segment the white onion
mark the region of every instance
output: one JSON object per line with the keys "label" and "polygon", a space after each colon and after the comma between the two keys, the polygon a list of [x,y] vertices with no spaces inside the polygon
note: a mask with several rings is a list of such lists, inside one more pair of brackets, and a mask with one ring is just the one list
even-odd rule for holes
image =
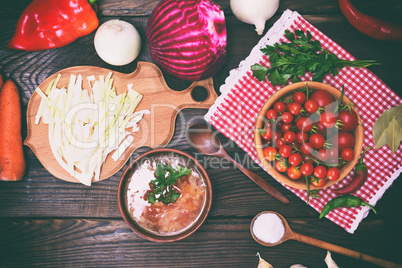
{"label": "white onion", "polygon": [[146,31],[150,54],[154,62],[166,71],[179,78],[192,81],[209,78],[214,75],[220,70],[224,63],[226,54],[226,27],[224,13],[217,5],[212,3],[208,0],[188,0],[184,1],[170,0],[162,0],[154,9],[149,19]]}
{"label": "white onion", "polygon": [[98,29],[95,35],[94,42],[95,48],[100,58],[111,65],[120,66],[128,64],[135,60],[141,49],[141,39],[139,34],[133,25],[125,21],[114,19],[115,20],[110,20],[102,24]]}
{"label": "white onion", "polygon": [[230,6],[233,13],[240,21],[250,24],[255,24],[258,35],[262,34],[265,28],[265,22],[269,19],[274,15],[277,10],[279,6],[279,0],[230,0]]}

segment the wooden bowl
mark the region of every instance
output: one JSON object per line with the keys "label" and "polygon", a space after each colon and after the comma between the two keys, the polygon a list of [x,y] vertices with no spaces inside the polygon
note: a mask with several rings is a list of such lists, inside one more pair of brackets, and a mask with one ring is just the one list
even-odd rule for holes
{"label": "wooden bowl", "polygon": [[[272,95],[263,106],[258,115],[254,130],[255,136],[255,142],[256,148],[259,158],[266,169],[275,179],[291,187],[299,189],[307,190],[307,186],[304,179],[292,180],[287,176],[279,172],[265,159],[263,154],[264,142],[260,134],[258,136],[259,129],[263,128],[264,120],[266,112],[272,107],[274,103],[280,99],[285,99],[290,96],[298,89],[305,87],[306,83],[310,90],[324,90],[329,92],[337,101],[341,96],[341,91],[335,88],[325,84],[317,82],[299,82],[284,87]],[[329,181],[322,187],[316,187],[310,184],[310,189],[319,189],[331,186],[344,178],[354,167],[360,157],[363,141],[363,126],[358,112],[352,104],[352,110],[357,114],[358,120],[358,125],[351,133],[355,136],[354,159],[348,162],[342,167],[340,177],[337,181]],[[345,94],[343,97],[343,103],[348,104],[352,102]]]}
{"label": "wooden bowl", "polygon": [[[208,175],[202,165],[197,160],[187,153],[174,149],[169,149],[166,148],[162,149],[158,149],[152,150],[141,155],[134,160],[124,172],[120,180],[117,193],[118,197],[118,207],[123,218],[127,225],[136,233],[140,236],[148,240],[155,242],[172,242],[184,239],[196,231],[203,223],[206,219],[211,207],[212,201],[212,186]],[[179,163],[183,165],[180,161],[185,162],[185,166],[192,169],[196,169],[197,172],[203,180],[206,186],[206,192],[205,201],[203,207],[198,215],[197,219],[187,228],[183,231],[170,235],[161,235],[148,230],[143,227],[133,218],[129,212],[126,198],[128,185],[134,173],[141,164],[148,159],[153,159],[158,156],[167,157],[170,159],[176,159],[180,158]]]}

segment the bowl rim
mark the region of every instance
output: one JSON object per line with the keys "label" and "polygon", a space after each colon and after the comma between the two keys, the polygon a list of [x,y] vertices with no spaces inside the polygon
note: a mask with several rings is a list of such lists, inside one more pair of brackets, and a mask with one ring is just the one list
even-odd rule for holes
{"label": "bowl rim", "polygon": [[[283,87],[274,93],[264,104],[258,113],[254,127],[254,143],[257,153],[259,159],[262,163],[264,168],[267,170],[270,175],[280,182],[288,186],[298,189],[307,190],[307,186],[304,181],[302,184],[300,180],[293,180],[278,172],[264,157],[262,151],[262,139],[261,135],[258,135],[259,131],[262,127],[263,120],[268,109],[279,99],[285,95],[287,95],[294,91],[307,85],[310,89],[317,90],[327,90],[337,101],[341,96],[341,91],[336,88],[321,82],[305,81],[291,84]],[[358,111],[354,105],[350,108],[357,114],[358,122],[357,126],[354,131],[355,143],[354,149],[355,153],[353,160],[348,162],[342,167],[339,180],[333,181],[328,180],[326,184],[321,187],[317,187],[311,184],[309,188],[311,190],[327,188],[340,181],[344,178],[351,172],[358,161],[362,150],[364,134],[362,121]],[[343,102],[347,104],[352,103],[352,102],[345,94],[343,97]]]}
{"label": "bowl rim", "polygon": [[[204,167],[191,155],[181,150],[170,148],[160,148],[158,149],[153,149],[140,155],[133,160],[123,173],[120,179],[117,191],[117,198],[119,210],[122,217],[126,224],[138,235],[148,240],[161,243],[179,241],[193,234],[205,221],[211,208],[212,202],[212,187],[210,179]],[[128,176],[138,162],[143,159],[155,154],[159,154],[162,153],[174,153],[185,157],[191,160],[196,165],[204,179],[206,184],[206,196],[205,205],[196,222],[189,228],[183,232],[175,235],[167,236],[160,236],[147,231],[147,230],[137,224],[133,218],[129,214],[125,205],[125,187],[128,181],[131,176]]]}

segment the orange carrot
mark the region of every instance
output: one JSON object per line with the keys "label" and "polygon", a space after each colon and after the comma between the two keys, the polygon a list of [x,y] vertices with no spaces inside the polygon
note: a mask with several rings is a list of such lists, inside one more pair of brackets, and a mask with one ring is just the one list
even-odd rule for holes
{"label": "orange carrot", "polygon": [[0,147],[0,180],[5,181],[16,181],[22,179],[25,171],[25,161],[23,151],[21,128],[21,114],[20,97],[18,89],[14,82],[12,80],[8,80],[3,83],[3,79],[1,77],[0,81],[2,85],[0,92],[0,143],[2,144]]}

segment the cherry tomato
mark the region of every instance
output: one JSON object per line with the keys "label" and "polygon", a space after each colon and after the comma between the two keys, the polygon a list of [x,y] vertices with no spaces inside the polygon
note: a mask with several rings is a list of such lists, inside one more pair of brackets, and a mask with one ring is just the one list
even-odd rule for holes
{"label": "cherry tomato", "polygon": [[351,133],[347,132],[339,131],[338,136],[338,148],[340,152],[346,148],[353,148],[355,141],[354,137]]}
{"label": "cherry tomato", "polygon": [[278,150],[279,149],[283,146],[287,144],[286,143],[283,139],[279,139],[275,141],[275,146]]}
{"label": "cherry tomato", "polygon": [[301,144],[307,141],[308,140],[308,136],[307,133],[306,133],[302,131],[301,131],[297,133],[296,136],[296,142],[300,144]]}
{"label": "cherry tomato", "polygon": [[282,118],[283,123],[288,124],[292,122],[293,120],[293,115],[289,112],[285,112],[283,113],[281,118]]}
{"label": "cherry tomato", "polygon": [[319,149],[317,153],[317,159],[322,162],[324,162],[328,160],[329,159],[329,155],[326,149],[324,148],[320,149]]}
{"label": "cherry tomato", "polygon": [[340,170],[338,168],[334,167],[330,167],[327,172],[327,176],[328,180],[333,181],[335,181],[339,179],[340,175]]}
{"label": "cherry tomato", "polygon": [[333,112],[329,111],[324,111],[320,116],[320,120],[321,124],[327,128],[332,128],[336,125],[337,121],[337,117],[336,116]]}
{"label": "cherry tomato", "polygon": [[320,121],[316,121],[315,123],[314,121],[314,126],[317,132],[321,133],[325,133],[327,129]]}
{"label": "cherry tomato", "polygon": [[287,171],[287,173],[289,177],[290,178],[295,180],[300,178],[302,174],[301,171],[294,166],[290,166]]}
{"label": "cherry tomato", "polygon": [[277,149],[275,147],[269,146],[270,147],[266,147],[263,151],[264,158],[268,161],[274,161],[276,158],[277,153]]}
{"label": "cherry tomato", "polygon": [[320,105],[318,106],[324,107],[333,103],[334,103],[334,99],[332,95],[327,91],[323,90],[319,90],[315,91],[311,94],[310,99],[314,100]]}
{"label": "cherry tomato", "polygon": [[318,187],[322,187],[326,184],[327,180],[324,178],[316,178],[312,177],[310,180],[310,182],[313,186]]}
{"label": "cherry tomato", "polygon": [[272,120],[276,119],[278,115],[277,111],[273,109],[269,109],[266,114],[266,118],[270,120]]}
{"label": "cherry tomato", "polygon": [[305,162],[307,163],[303,163],[300,168],[301,173],[306,176],[310,176],[314,171],[314,167],[311,163]]}
{"label": "cherry tomato", "polygon": [[303,92],[298,91],[293,94],[293,101],[298,103],[303,104],[306,102],[306,94]]}
{"label": "cherry tomato", "polygon": [[313,125],[313,123],[310,118],[305,117],[300,117],[297,121],[296,123],[296,127],[301,131],[307,132],[310,131]]}
{"label": "cherry tomato", "polygon": [[292,126],[292,124],[282,124],[281,127],[281,131],[284,133],[290,130]]}
{"label": "cherry tomato", "polygon": [[293,115],[297,115],[301,113],[300,112],[302,108],[301,104],[298,102],[292,102],[294,103],[290,103],[287,108],[288,108],[289,112]]}
{"label": "cherry tomato", "polygon": [[308,155],[310,155],[313,151],[313,147],[311,143],[307,142],[306,142],[302,144],[300,148],[300,150],[303,154]]}
{"label": "cherry tomato", "polygon": [[318,102],[312,99],[307,100],[304,104],[304,107],[307,112],[313,114],[311,113],[315,113],[318,110],[319,106]]}
{"label": "cherry tomato", "polygon": [[274,133],[272,138],[272,142],[275,143],[282,138],[282,133],[278,131]]}
{"label": "cherry tomato", "polygon": [[344,131],[349,131],[355,129],[357,125],[358,119],[356,113],[355,113],[352,111],[347,110],[343,110],[338,113],[338,118],[340,121],[340,129]]}
{"label": "cherry tomato", "polygon": [[266,128],[265,132],[262,136],[262,138],[266,140],[270,140],[273,136],[274,132],[271,128]]}
{"label": "cherry tomato", "polygon": [[296,147],[299,152],[300,150],[301,144],[294,142],[291,144],[293,149],[293,146],[295,149]]}
{"label": "cherry tomato", "polygon": [[264,120],[265,126],[267,128],[273,128],[273,122],[270,120]]}
{"label": "cherry tomato", "polygon": [[275,169],[279,172],[286,172],[288,168],[287,164],[285,159],[281,158],[276,161],[275,162]]}
{"label": "cherry tomato", "polygon": [[296,136],[295,132],[288,130],[290,131],[286,131],[283,136],[284,141],[288,143],[292,143],[296,140]]}
{"label": "cherry tomato", "polygon": [[315,167],[314,172],[314,176],[317,178],[322,179],[326,177],[327,173],[327,169],[322,165],[319,165]]}
{"label": "cherry tomato", "polygon": [[279,153],[283,158],[287,158],[291,155],[292,151],[292,150],[291,146],[290,146],[286,144],[284,145],[279,149]]}
{"label": "cherry tomato", "polygon": [[297,166],[302,162],[302,158],[300,154],[298,153],[293,153],[289,156],[288,161],[291,166]]}
{"label": "cherry tomato", "polygon": [[346,161],[352,161],[354,157],[354,150],[350,148],[346,148],[341,151],[341,155],[342,159],[344,159]]}
{"label": "cherry tomato", "polygon": [[314,133],[309,137],[309,141],[312,145],[314,149],[320,149],[324,146],[325,142],[326,141],[324,136],[322,134],[318,133]]}
{"label": "cherry tomato", "polygon": [[314,162],[313,158],[311,156],[307,155],[302,155],[302,162],[305,163],[309,163],[313,164]]}
{"label": "cherry tomato", "polygon": [[336,163],[338,162],[339,152],[337,148],[336,147],[332,147],[327,150],[328,152],[328,157],[330,158],[328,158],[331,163]]}
{"label": "cherry tomato", "polygon": [[285,103],[281,101],[277,101],[274,105],[273,107],[275,111],[276,110],[279,114],[280,113],[284,112],[286,108],[286,104]]}

